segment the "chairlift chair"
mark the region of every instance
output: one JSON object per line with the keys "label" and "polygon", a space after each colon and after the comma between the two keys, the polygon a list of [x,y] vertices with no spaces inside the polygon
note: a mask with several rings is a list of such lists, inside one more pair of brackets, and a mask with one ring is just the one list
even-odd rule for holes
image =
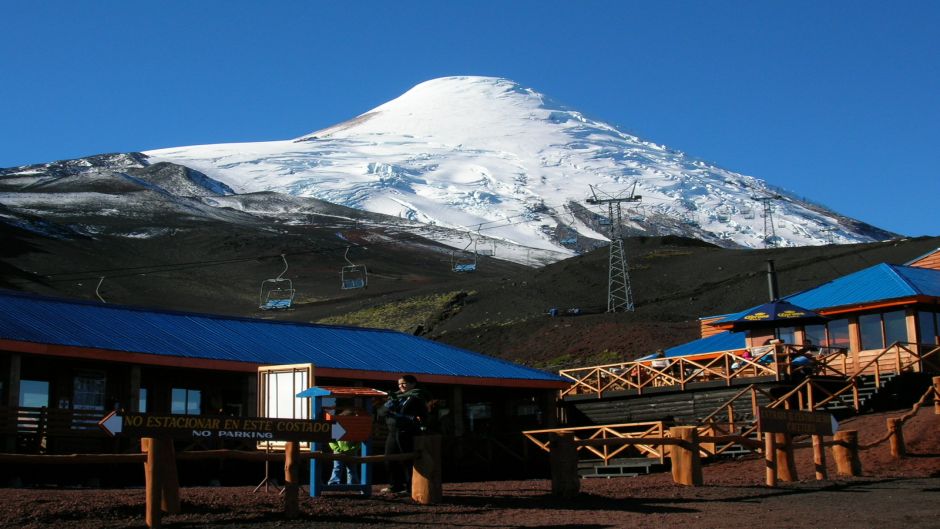
{"label": "chairlift chair", "polygon": [[[477,262],[476,257],[476,242],[472,239],[464,249],[460,256],[456,256],[456,252],[452,253],[452,271],[461,273],[472,272],[476,271]],[[472,243],[474,246],[474,250],[472,254],[468,250]]]}
{"label": "chairlift chair", "polygon": [[282,310],[289,309],[292,305],[295,293],[291,280],[283,277],[288,269],[288,265],[285,254],[280,254],[286,268],[275,278],[271,279],[266,279],[262,281],[259,296],[259,308],[262,310]]}
{"label": "chairlift chair", "polygon": [[364,288],[368,285],[368,273],[365,265],[357,265],[351,262],[348,258],[349,247],[347,246],[344,258],[348,264],[341,269],[341,289],[346,290]]}

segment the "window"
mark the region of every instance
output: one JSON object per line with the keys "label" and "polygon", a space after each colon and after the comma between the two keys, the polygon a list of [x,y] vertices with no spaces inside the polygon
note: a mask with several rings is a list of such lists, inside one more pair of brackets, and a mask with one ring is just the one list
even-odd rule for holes
{"label": "window", "polygon": [[84,372],[76,375],[73,379],[73,409],[78,410],[88,410],[103,411],[105,408],[105,391],[106,381],[103,373],[89,372]]}
{"label": "window", "polygon": [[147,413],[147,388],[139,388],[138,411],[141,413]]}
{"label": "window", "polygon": [[881,349],[885,347],[884,341],[884,337],[882,333],[882,321],[881,314],[868,314],[859,317],[859,329],[861,341],[861,350]]}
{"label": "window", "polygon": [[795,335],[796,331],[796,327],[781,327],[776,330],[778,340],[779,338],[783,343],[791,344],[795,344],[796,340]]}
{"label": "window", "polygon": [[827,346],[828,344],[826,333],[826,325],[808,325],[804,327],[804,341],[808,340],[818,346]]}
{"label": "window", "polygon": [[925,344],[936,344],[937,336],[937,314],[932,312],[920,311],[918,313],[918,329],[919,334],[918,343]]}
{"label": "window", "polygon": [[49,397],[49,382],[45,381],[29,380],[20,380],[19,407],[28,407],[33,408],[48,407]]}
{"label": "window", "polygon": [[836,347],[843,348],[847,350],[850,346],[849,329],[848,319],[844,319],[833,320],[827,323],[828,339],[827,345],[830,347]]}
{"label": "window", "polygon": [[201,413],[201,390],[173,388],[171,394],[171,414],[198,415]]}
{"label": "window", "polygon": [[906,343],[910,341],[907,333],[906,318],[905,311],[900,310],[884,313],[883,316],[885,335],[885,343],[888,345],[898,342]]}

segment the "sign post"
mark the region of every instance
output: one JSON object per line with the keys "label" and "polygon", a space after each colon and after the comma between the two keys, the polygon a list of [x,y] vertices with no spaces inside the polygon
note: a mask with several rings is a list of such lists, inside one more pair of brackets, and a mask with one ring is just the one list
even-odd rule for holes
{"label": "sign post", "polygon": [[792,440],[793,434],[807,434],[813,437],[814,466],[816,479],[826,479],[825,462],[822,437],[827,435],[832,436],[838,429],[838,423],[830,413],[759,407],[758,412],[758,429],[765,437],[765,457],[767,461],[767,486],[775,486],[778,478],[787,481],[796,481],[796,471],[793,457]]}
{"label": "sign post", "polygon": [[[297,398],[310,398],[312,402],[312,417],[318,418],[329,415],[332,422],[331,436],[325,441],[336,440],[359,443],[359,456],[370,456],[373,422],[371,404],[371,399],[386,396],[384,392],[370,388],[348,387],[312,387],[297,394]],[[359,464],[359,483],[347,484],[322,484],[321,474],[325,471],[316,458],[310,460],[310,476],[309,493],[311,497],[318,497],[323,490],[356,491],[365,496],[371,495],[372,473],[371,465],[364,463]],[[359,414],[348,415],[339,410],[343,406],[337,405],[337,398],[349,401],[363,401],[358,409]],[[322,443],[318,441],[312,449],[323,450]],[[351,407],[344,408],[351,411]]]}
{"label": "sign post", "polygon": [[172,512],[179,496],[178,483],[171,483],[176,473],[172,439],[247,439],[265,441],[286,441],[288,449],[285,459],[286,488],[285,501],[285,512],[289,518],[298,513],[297,501],[299,452],[298,445],[300,441],[317,442],[331,439],[334,425],[328,421],[322,420],[182,415],[166,415],[133,413],[119,414],[112,412],[99,421],[98,426],[111,436],[141,437],[147,449],[148,459],[145,468],[146,498],[146,522],[149,528],[159,528],[161,524],[161,503],[171,504],[166,510]]}

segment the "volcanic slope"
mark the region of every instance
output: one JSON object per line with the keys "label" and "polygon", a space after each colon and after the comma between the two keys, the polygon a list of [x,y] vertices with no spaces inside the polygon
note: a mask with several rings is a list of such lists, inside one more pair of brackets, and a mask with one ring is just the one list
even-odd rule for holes
{"label": "volcanic slope", "polygon": [[[454,273],[450,248],[364,217],[361,212],[294,196],[309,206],[303,223],[238,222],[180,217],[149,237],[73,234],[69,218],[43,224],[45,232],[0,222],[0,287],[66,297],[139,306],[230,315],[393,328],[530,365],[554,369],[631,358],[698,337],[698,317],[737,311],[768,299],[764,260],[775,259],[782,295],[796,292],[881,262],[903,263],[940,246],[940,238],[916,238],[877,243],[760,250],[723,249],[697,240],[674,237],[629,238],[626,242],[636,312],[605,314],[607,289],[607,252],[605,248],[537,269],[481,255],[475,273]],[[283,253],[289,265],[282,277],[290,279],[296,291],[294,308],[287,311],[259,311],[262,281],[275,278],[284,270]],[[341,290],[340,275],[347,249],[349,259],[369,271],[368,289]],[[283,200],[278,194],[264,193],[238,196],[243,202]],[[558,307],[563,317],[549,318],[548,308]],[[578,309],[579,316],[568,316],[568,309]],[[233,211],[250,219],[251,213]]]}

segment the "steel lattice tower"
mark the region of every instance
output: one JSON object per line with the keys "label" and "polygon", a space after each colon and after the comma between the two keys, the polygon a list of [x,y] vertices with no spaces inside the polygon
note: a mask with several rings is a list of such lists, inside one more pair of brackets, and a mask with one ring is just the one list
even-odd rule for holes
{"label": "steel lattice tower", "polygon": [[772,196],[753,197],[754,200],[761,202],[763,207],[764,237],[764,247],[767,248],[776,246],[776,236],[774,223],[772,213],[773,209],[772,205],[772,201],[783,197],[780,195],[770,195]]}
{"label": "steel lattice tower", "polygon": [[609,265],[608,298],[607,312],[622,312],[635,310],[628,270],[626,255],[623,244],[622,215],[621,202],[638,202],[642,198],[631,191],[630,196],[621,196],[605,198],[599,198],[595,189],[591,187],[593,196],[585,201],[590,204],[607,204],[610,223]]}

